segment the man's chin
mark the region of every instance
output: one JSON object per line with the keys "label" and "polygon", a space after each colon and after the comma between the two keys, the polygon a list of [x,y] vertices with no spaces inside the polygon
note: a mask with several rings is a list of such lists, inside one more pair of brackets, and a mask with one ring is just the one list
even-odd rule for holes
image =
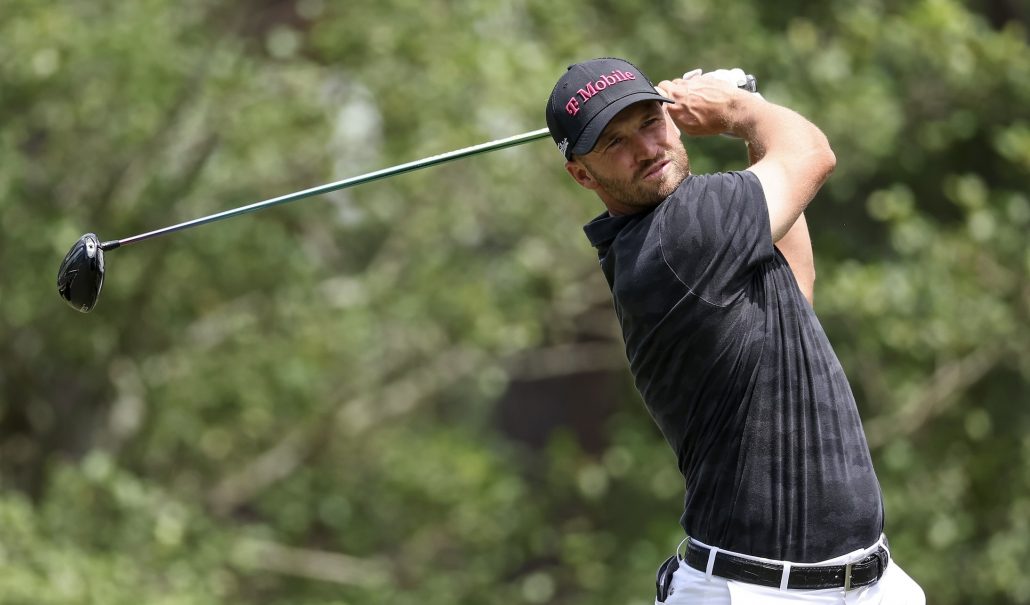
{"label": "man's chin", "polygon": [[676,190],[679,184],[683,179],[675,175],[671,174],[666,176],[661,182],[657,183],[647,191],[646,199],[651,200],[656,204],[664,200]]}
{"label": "man's chin", "polygon": [[667,198],[676,189],[673,187],[668,189],[668,193],[665,193],[665,188],[654,187],[647,190],[638,190],[630,199],[623,201],[630,205],[643,208],[650,208],[656,206]]}
{"label": "man's chin", "polygon": [[658,191],[662,199],[666,198],[674,192],[679,186],[689,175],[689,167],[674,163],[667,167],[664,177],[659,185]]}
{"label": "man's chin", "polygon": [[656,181],[649,181],[640,176],[629,183],[621,183],[593,177],[600,182],[609,196],[623,206],[643,210],[653,208],[672,194],[689,174],[689,170],[684,162],[673,161],[670,165],[666,166],[660,179]]}

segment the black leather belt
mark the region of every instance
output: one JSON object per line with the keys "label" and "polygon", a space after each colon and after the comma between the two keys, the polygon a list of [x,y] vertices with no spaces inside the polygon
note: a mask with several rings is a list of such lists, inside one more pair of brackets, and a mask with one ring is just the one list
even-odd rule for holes
{"label": "black leather belt", "polygon": [[[857,562],[847,565],[807,566],[792,566],[789,573],[787,589],[817,589],[840,588],[848,590],[873,584],[881,578],[888,564],[889,552],[881,546],[878,550]],[[780,588],[784,566],[747,559],[718,550],[711,574],[724,578],[763,586]],[[688,566],[706,573],[710,549],[688,541],[685,559]]]}

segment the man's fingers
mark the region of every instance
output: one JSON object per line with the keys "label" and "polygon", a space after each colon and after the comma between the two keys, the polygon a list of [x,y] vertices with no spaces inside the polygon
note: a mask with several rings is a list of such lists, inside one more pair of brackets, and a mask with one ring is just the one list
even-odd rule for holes
{"label": "man's fingers", "polygon": [[696,68],[683,74],[682,78],[678,78],[673,80],[663,80],[655,87],[658,92],[666,97],[671,98],[670,94],[678,85],[682,85],[683,80],[687,80],[699,76],[704,72],[701,68]]}
{"label": "man's fingers", "polygon": [[670,93],[674,88],[674,83],[668,80],[663,80],[656,85],[655,88],[660,94],[666,97],[671,99]]}

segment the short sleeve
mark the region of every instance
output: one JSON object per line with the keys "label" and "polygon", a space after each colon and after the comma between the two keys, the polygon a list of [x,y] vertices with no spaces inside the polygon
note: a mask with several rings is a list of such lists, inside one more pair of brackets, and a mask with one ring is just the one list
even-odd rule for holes
{"label": "short sleeve", "polygon": [[659,223],[662,252],[665,261],[678,279],[696,295],[713,304],[722,306],[732,303],[748,284],[756,268],[773,258],[774,253],[768,209],[763,190],[757,176],[747,171],[691,176],[662,204]]}

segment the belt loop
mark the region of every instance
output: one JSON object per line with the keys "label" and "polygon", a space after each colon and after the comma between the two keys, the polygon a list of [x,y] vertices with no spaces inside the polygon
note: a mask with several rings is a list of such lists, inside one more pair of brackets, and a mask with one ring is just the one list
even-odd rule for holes
{"label": "belt loop", "polygon": [[788,562],[784,562],[783,567],[780,584],[780,590],[785,590],[788,588],[790,572],[791,572],[792,564]]}
{"label": "belt loop", "polygon": [[852,570],[853,564],[851,563],[845,565],[844,591],[846,593],[851,590]]}
{"label": "belt loop", "polygon": [[710,547],[708,560],[706,570],[706,577],[709,581],[712,579],[714,566],[719,549],[716,547]]}

